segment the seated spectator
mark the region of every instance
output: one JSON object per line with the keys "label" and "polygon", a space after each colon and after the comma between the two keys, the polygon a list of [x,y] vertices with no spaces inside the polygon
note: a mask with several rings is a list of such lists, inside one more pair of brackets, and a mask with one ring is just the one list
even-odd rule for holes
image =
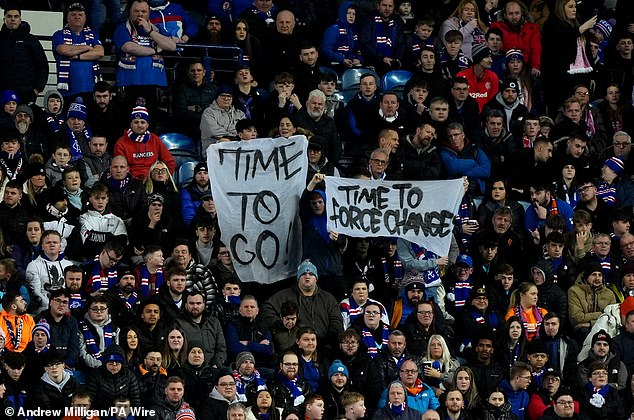
{"label": "seated spectator", "polygon": [[131,167],[129,170],[133,177],[137,178],[144,181],[148,176],[149,170],[152,164],[159,160],[166,164],[170,173],[174,173],[175,169],[175,161],[168,149],[159,137],[149,131],[149,114],[147,108],[140,106],[136,106],[132,111],[130,119],[130,129],[115,143],[114,152],[114,156],[124,156]]}
{"label": "seated spectator", "polygon": [[206,309],[211,310],[219,299],[219,292],[218,287],[211,271],[205,266],[197,262],[193,256],[191,241],[182,238],[176,240],[172,254],[166,265],[167,268],[177,267],[187,272],[187,291],[200,290],[203,294]]}
{"label": "seated spectator", "polygon": [[183,364],[180,370],[181,375],[185,382],[185,392],[191,405],[194,410],[200,409],[207,398],[212,388],[213,376],[217,369],[210,367],[205,357],[205,352],[202,343],[198,341],[190,341],[186,350],[186,360]]}
{"label": "seated spectator", "polygon": [[323,397],[324,412],[323,416],[327,418],[332,418],[345,413],[341,401],[342,396],[350,390],[350,385],[348,379],[348,369],[342,363],[340,360],[334,360],[329,369],[325,384],[321,385],[317,393]]}
{"label": "seated spectator", "polygon": [[86,387],[93,402],[95,402],[93,408],[106,410],[113,406],[115,398],[121,393],[125,393],[130,399],[132,405],[137,406],[141,404],[139,383],[136,377],[131,370],[124,366],[125,356],[121,347],[113,343],[105,349],[103,359],[103,365],[91,372],[86,383]]}
{"label": "seated spectator", "polygon": [[177,320],[178,325],[184,330],[188,339],[195,341],[199,341],[203,343],[205,352],[205,358],[211,367],[218,368],[224,363],[227,357],[225,338],[220,323],[216,317],[204,311],[205,307],[205,301],[203,292],[198,290],[193,290],[187,295],[184,310]]}
{"label": "seated spectator", "polygon": [[587,414],[591,420],[597,420],[605,418],[622,418],[625,413],[622,400],[617,390],[608,381],[608,366],[601,362],[593,362],[588,368],[588,375],[589,383],[582,390],[580,402],[582,412]]}
{"label": "seated spectator", "polygon": [[317,390],[320,385],[326,380],[327,369],[328,365],[324,356],[319,350],[317,336],[315,330],[310,327],[300,327],[296,335],[296,349],[299,359],[299,364],[298,376],[305,380],[311,388]]}
{"label": "seated spectator", "polygon": [[51,347],[65,353],[65,365],[69,368],[73,368],[77,365],[79,357],[79,342],[77,319],[68,313],[71,294],[67,289],[62,288],[51,291],[48,309],[40,313],[40,320],[44,320],[48,323],[50,330],[50,343]]}
{"label": "seated spectator", "polygon": [[482,404],[481,413],[488,418],[507,418],[511,420],[516,420],[518,419],[517,415],[512,412],[512,408],[504,391],[500,388],[496,388],[486,393],[487,395]]}
{"label": "seated spectator", "polygon": [[274,350],[271,332],[261,322],[257,317],[259,313],[259,308],[257,300],[251,294],[243,297],[239,307],[239,316],[228,324],[225,331],[227,342],[227,347],[229,352],[233,358],[240,353],[247,351],[251,352],[258,361],[258,366],[268,366],[272,364],[274,354]]}
{"label": "seated spectator", "polygon": [[230,405],[239,401],[237,397],[236,382],[230,369],[226,367],[221,367],[214,376],[213,388],[207,399],[199,410],[199,417],[216,419],[223,418],[227,413]]}
{"label": "seated spectator", "polygon": [[236,380],[237,393],[239,401],[255,401],[259,392],[260,391],[266,389],[266,384],[259,371],[255,368],[256,364],[255,358],[251,352],[246,351],[238,354],[235,359],[236,360],[233,375]]}
{"label": "seated spectator", "polygon": [[134,217],[130,227],[130,243],[136,250],[137,254],[149,246],[158,246],[167,253],[171,253],[174,246],[178,228],[178,224],[170,215],[164,205],[165,199],[161,193],[155,192],[147,196],[146,205],[141,212]]}
{"label": "seated spectator", "polygon": [[[411,359],[407,359],[402,364],[400,368],[399,379],[406,388],[407,406],[422,413],[430,409],[435,409],[439,408],[440,404],[431,387],[421,380],[419,374],[419,369],[415,361]],[[388,405],[388,388],[382,392],[378,407],[380,409]]]}
{"label": "seated spectator", "polygon": [[94,260],[88,263],[84,266],[85,270],[85,278],[84,285],[87,291],[92,294],[96,292],[105,292],[117,283],[117,270],[118,264],[123,257],[124,249],[123,245],[117,241],[110,241],[103,246],[98,254],[94,256]]}
{"label": "seated spectator", "polygon": [[304,260],[297,269],[297,285],[279,291],[263,304],[262,315],[264,325],[271,327],[280,317],[281,306],[285,302],[290,300],[296,303],[298,309],[297,318],[297,323],[314,326],[318,340],[325,346],[335,343],[342,329],[343,323],[337,302],[331,294],[317,287],[318,274],[316,268],[310,261]]}
{"label": "seated spectator", "polygon": [[624,164],[622,160],[616,157],[612,157],[604,162],[601,172],[601,177],[602,181],[597,188],[597,196],[610,206],[623,209],[634,206],[634,185],[630,179],[624,175]]}
{"label": "seated spectator", "polygon": [[293,352],[285,352],[280,360],[279,370],[268,385],[269,389],[277,407],[283,408],[285,410],[303,406],[307,397],[313,392],[307,381],[298,376],[299,360],[298,356]]}
{"label": "seated spectator", "polygon": [[366,408],[364,404],[364,396],[357,392],[350,392],[343,395],[341,399],[341,403],[344,409],[345,413],[345,419],[356,420],[364,419],[366,412]]}
{"label": "seated spectator", "polygon": [[130,172],[130,167],[127,160],[124,156],[115,156],[111,162],[109,170],[103,174],[99,183],[108,186],[107,194],[109,198],[108,204],[113,214],[123,219],[126,227],[130,225],[133,216],[140,213],[142,206],[145,204],[146,196],[142,181],[135,178]]}
{"label": "seated spectator", "polygon": [[602,363],[608,367],[608,371],[607,382],[611,384],[613,388],[618,390],[623,389],[628,378],[626,366],[620,359],[617,349],[610,335],[609,336],[603,328],[587,338],[591,338],[589,351],[587,357],[583,358],[583,353],[580,352],[577,359],[579,362],[577,368],[577,386],[583,388],[587,387],[591,375],[590,366],[596,362]]}
{"label": "seated spectator", "polygon": [[203,111],[210,105],[215,98],[217,89],[215,85],[209,81],[203,63],[199,60],[194,60],[189,64],[187,72],[187,80],[175,85],[174,90],[172,104],[173,114],[175,122],[179,128],[179,132],[183,132],[193,139],[201,138],[199,128]]}
{"label": "seated spectator", "polygon": [[65,369],[63,354],[55,351],[49,351],[45,363],[45,372],[39,380],[34,385],[33,391],[30,395],[29,400],[27,404],[32,407],[48,407],[53,410],[58,410],[62,411],[71,405],[71,397],[79,387],[79,383],[71,373],[70,371]]}
{"label": "seated spectator", "polygon": [[155,411],[157,419],[165,419],[174,418],[177,416],[181,416],[184,418],[195,418],[194,412],[188,403],[184,401],[185,385],[184,380],[177,376],[168,377],[165,387],[164,392],[159,400],[149,407]]}
{"label": "seated spectator", "polygon": [[323,152],[332,163],[336,165],[338,163],[341,153],[341,145],[339,141],[339,136],[333,118],[326,115],[326,97],[324,93],[317,89],[312,89],[308,95],[306,106],[301,109],[293,118],[294,121],[298,126],[310,131],[314,134],[322,137],[327,140],[327,145]]}
{"label": "seated spectator", "polygon": [[109,313],[109,302],[104,296],[97,295],[92,298],[88,307],[88,311],[83,319],[79,320],[80,344],[80,356],[82,363],[83,370],[89,371],[90,368],[97,368],[103,365],[104,357],[104,352],[109,346],[118,342],[119,331],[119,327],[114,324]]}
{"label": "seated spectator", "polygon": [[233,105],[233,99],[234,93],[232,88],[226,85],[218,87],[217,93],[217,97],[203,112],[200,123],[201,139],[201,154],[206,157],[206,151],[209,145],[219,141],[227,141],[237,137],[237,132],[235,126],[238,121],[245,118],[245,113]]}
{"label": "seated spectator", "polygon": [[271,419],[282,418],[283,413],[283,409],[276,406],[274,401],[268,389],[262,389],[257,391],[255,398],[252,399],[253,403],[247,408],[247,412],[246,419],[259,419],[269,414]]}
{"label": "seated spectator", "polygon": [[376,420],[386,420],[395,418],[394,412],[398,413],[398,418],[404,420],[418,420],[421,416],[421,412],[413,408],[409,404],[409,398],[407,392],[406,385],[399,380],[393,380],[387,387],[387,404],[375,412],[373,419]]}
{"label": "seated spectator", "polygon": [[27,266],[26,277],[32,298],[32,305],[35,309],[35,313],[38,314],[48,308],[50,291],[56,289],[63,287],[63,277],[64,269],[73,264],[67,260],[61,250],[61,236],[57,231],[47,230],[42,233],[41,242],[42,252]]}

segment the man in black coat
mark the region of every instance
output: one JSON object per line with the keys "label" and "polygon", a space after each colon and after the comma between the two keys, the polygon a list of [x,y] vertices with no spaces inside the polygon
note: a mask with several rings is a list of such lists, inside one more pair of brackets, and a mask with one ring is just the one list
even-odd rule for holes
{"label": "man in black coat", "polygon": [[21,10],[16,6],[7,6],[4,10],[4,23],[0,31],[0,70],[0,90],[14,90],[22,103],[29,103],[34,102],[38,94],[44,90],[48,77],[48,62],[43,48],[38,39],[30,33],[30,24],[21,20]]}

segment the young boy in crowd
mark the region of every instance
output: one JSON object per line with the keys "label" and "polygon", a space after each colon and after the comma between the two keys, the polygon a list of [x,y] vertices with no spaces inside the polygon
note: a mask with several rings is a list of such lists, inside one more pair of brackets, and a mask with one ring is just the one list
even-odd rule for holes
{"label": "young boy in crowd", "polygon": [[51,136],[62,130],[65,124],[65,120],[63,110],[63,98],[59,91],[55,90],[48,90],[44,96],[44,117],[46,120],[46,125],[47,131]]}
{"label": "young boy in crowd", "polygon": [[471,62],[461,50],[464,38],[461,32],[457,30],[450,30],[445,34],[444,41],[444,47],[441,51],[440,57],[441,67],[441,71],[445,79],[452,80],[459,72],[468,68],[471,66]]}
{"label": "young boy in crowd", "polygon": [[56,145],[51,158],[47,161],[45,166],[46,176],[50,181],[53,186],[59,182],[63,177],[63,173],[68,167],[71,155],[70,152],[70,147],[68,143]]}
{"label": "young boy in crowd", "polygon": [[364,397],[362,394],[355,392],[348,392],[343,395],[341,399],[341,403],[344,408],[345,416],[346,420],[356,420],[365,418],[366,408],[364,402]]}
{"label": "young boy in crowd", "polygon": [[326,97],[326,115],[334,119],[338,112],[342,111],[345,105],[342,100],[343,98],[339,95],[335,95],[336,87],[336,78],[334,74],[327,72],[321,72],[319,78],[318,89],[324,93]]}

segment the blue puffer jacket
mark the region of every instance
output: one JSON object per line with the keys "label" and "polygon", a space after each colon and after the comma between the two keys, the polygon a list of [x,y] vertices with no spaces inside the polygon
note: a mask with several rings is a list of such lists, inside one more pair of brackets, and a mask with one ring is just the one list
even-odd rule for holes
{"label": "blue puffer jacket", "polygon": [[[322,43],[321,52],[327,62],[340,64],[346,59],[354,60],[355,59],[362,61],[357,32],[356,27],[356,21],[352,24],[348,23],[347,18],[347,10],[354,6],[353,2],[346,1],[339,6],[338,13],[338,18],[337,22],[326,29],[323,36]],[[356,19],[360,18],[359,17],[358,7],[357,12]]]}
{"label": "blue puffer jacket", "polygon": [[[423,413],[429,409],[437,409],[440,405],[438,400],[432,388],[422,382],[423,390],[416,395],[412,394],[408,389],[407,396],[407,406],[422,413]],[[386,406],[387,402],[387,389],[385,389],[381,395],[378,406],[378,408],[382,408]]]}

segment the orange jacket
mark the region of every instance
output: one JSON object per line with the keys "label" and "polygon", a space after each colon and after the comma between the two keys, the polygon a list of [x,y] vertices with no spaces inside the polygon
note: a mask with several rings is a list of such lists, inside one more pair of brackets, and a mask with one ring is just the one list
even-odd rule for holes
{"label": "orange jacket", "polygon": [[[0,327],[3,331],[5,335],[5,348],[9,351],[16,352],[20,352],[24,351],[28,344],[32,339],[32,331],[35,325],[34,319],[29,314],[17,315],[12,315],[8,313],[3,309],[0,313]],[[21,339],[17,346],[14,345],[12,335],[9,331],[9,325],[11,325],[14,336],[21,326]]]}

